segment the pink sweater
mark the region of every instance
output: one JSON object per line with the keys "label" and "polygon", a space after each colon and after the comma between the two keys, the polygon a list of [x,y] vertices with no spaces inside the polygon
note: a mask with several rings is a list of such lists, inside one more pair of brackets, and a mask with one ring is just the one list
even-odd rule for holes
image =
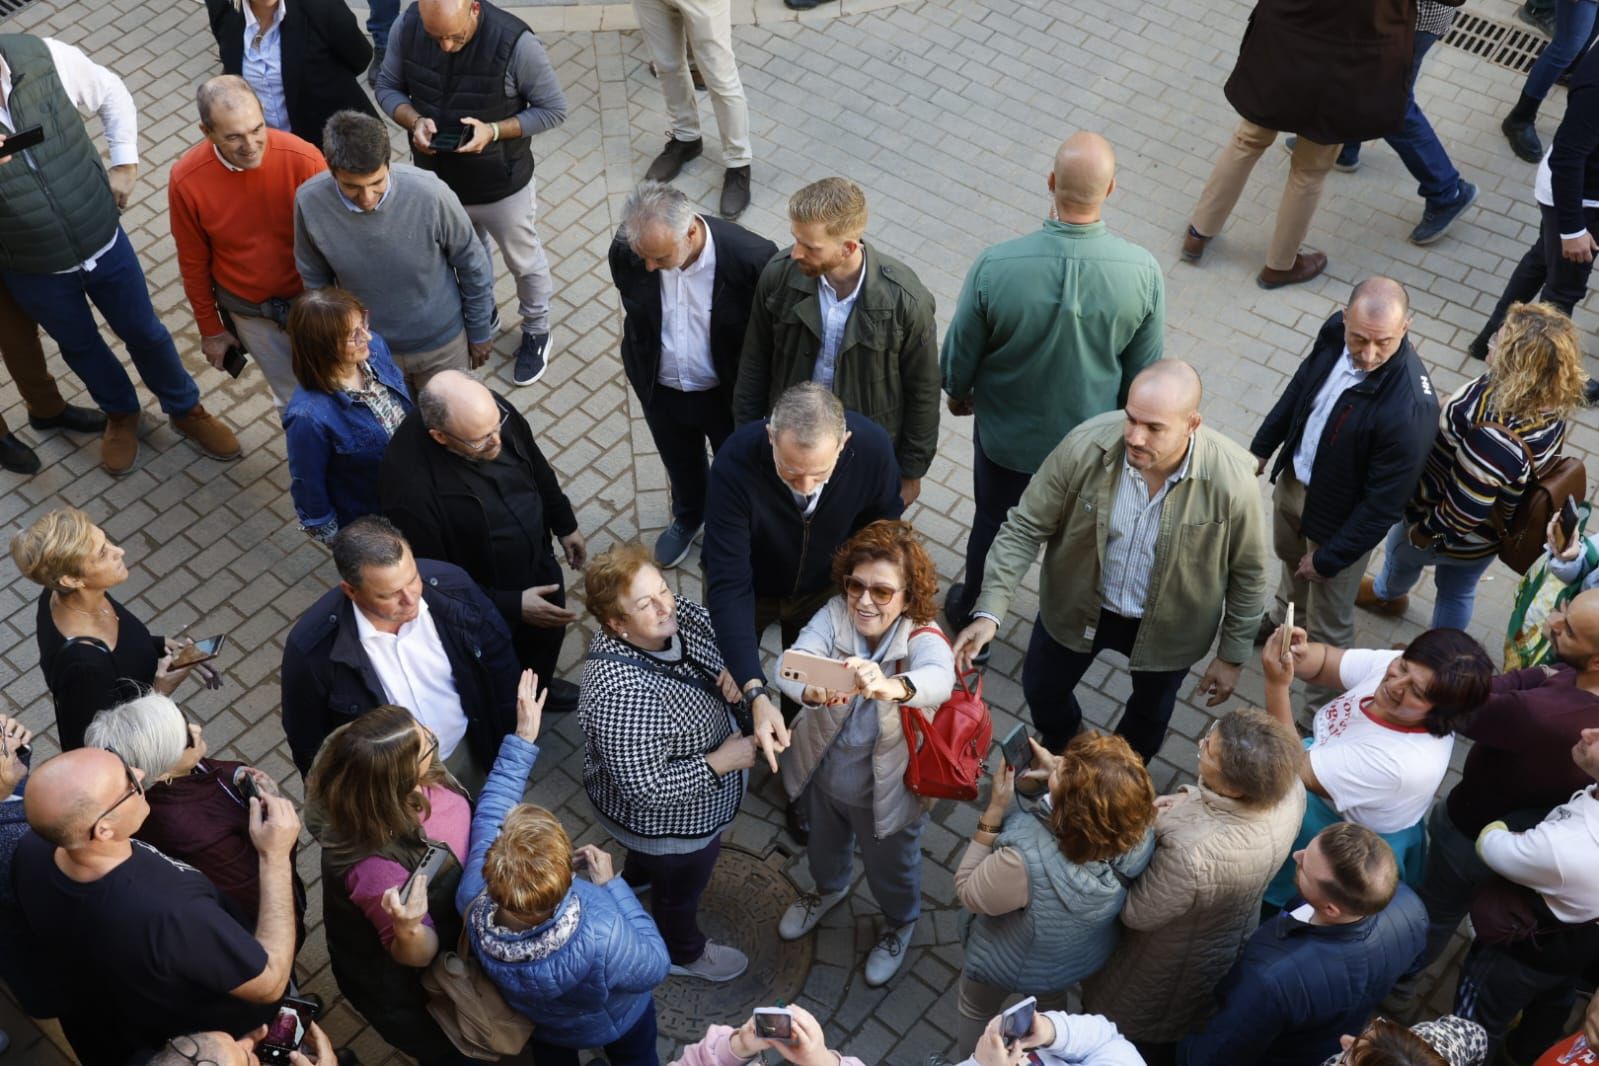
{"label": "pink sweater", "polygon": [[[670,1066],[746,1066],[747,1061],[734,1054],[730,1047],[730,1039],[735,1029],[724,1025],[712,1025],[701,1041],[684,1049],[682,1057]],[[841,1066],[866,1066],[860,1059],[836,1054]]]}

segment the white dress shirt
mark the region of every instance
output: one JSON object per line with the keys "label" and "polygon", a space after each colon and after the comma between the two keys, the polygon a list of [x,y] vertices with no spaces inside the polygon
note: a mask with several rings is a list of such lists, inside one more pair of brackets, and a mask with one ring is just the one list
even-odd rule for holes
{"label": "white dress shirt", "polygon": [[[55,65],[57,76],[66,94],[81,115],[98,114],[109,146],[111,167],[137,163],[137,113],[133,99],[121,79],[112,71],[93,62],[77,47],[46,37],[43,41]],[[12,73],[4,58],[0,56],[0,122],[7,131],[15,131],[10,109]],[[79,265],[61,273],[68,273],[78,270],[91,271],[116,242],[115,234],[112,240]],[[23,153],[29,166],[34,166],[30,155]]]}
{"label": "white dress shirt", "polygon": [[657,383],[682,392],[703,392],[717,387],[720,382],[711,356],[710,343],[711,306],[716,262],[715,244],[707,224],[698,215],[693,222],[704,232],[704,245],[694,262],[683,269],[660,270],[662,323]]}
{"label": "white dress shirt", "polygon": [[812,381],[833,392],[836,364],[844,331],[862,287],[867,267],[865,253],[863,249],[861,269],[854,288],[846,297],[839,297],[825,276],[819,277],[817,289],[823,333],[822,346],[813,368]]}
{"label": "white dress shirt", "polygon": [[1365,380],[1370,373],[1356,368],[1346,346],[1323,383],[1308,415],[1299,445],[1293,456],[1293,469],[1295,477],[1305,486],[1310,484],[1315,454],[1337,401],[1347,389]]}
{"label": "white dress shirt", "polygon": [[1102,605],[1123,618],[1142,618],[1153,568],[1164,502],[1171,488],[1187,477],[1192,456],[1191,441],[1181,465],[1164,483],[1152,499],[1143,475],[1124,461],[1122,477],[1116,492],[1108,528],[1102,571]]}
{"label": "white dress shirt", "polygon": [[401,626],[398,634],[389,634],[376,629],[357,606],[354,612],[361,645],[372,664],[389,702],[407,709],[417,721],[432,730],[439,740],[439,759],[448,759],[466,734],[467,722],[453,678],[453,670],[443,646],[426,600],[421,600],[417,618]]}
{"label": "white dress shirt", "polygon": [[268,126],[280,130],[289,130],[281,55],[281,30],[286,11],[285,0],[278,0],[270,26],[263,33],[251,3],[242,4],[244,17],[242,75],[259,97]]}

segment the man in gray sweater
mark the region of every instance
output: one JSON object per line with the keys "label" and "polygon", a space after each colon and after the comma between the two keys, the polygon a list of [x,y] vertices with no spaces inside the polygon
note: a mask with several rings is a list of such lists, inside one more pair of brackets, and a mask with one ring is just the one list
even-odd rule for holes
{"label": "man in gray sweater", "polygon": [[405,374],[414,396],[437,371],[481,367],[492,349],[494,304],[490,263],[456,194],[435,176],[405,164],[390,166],[388,133],[380,119],[351,110],[333,114],[325,127],[323,145],[330,170],[303,183],[295,198],[295,261],[307,290],[337,285],[354,293],[369,309],[372,329],[387,341],[395,361]]}

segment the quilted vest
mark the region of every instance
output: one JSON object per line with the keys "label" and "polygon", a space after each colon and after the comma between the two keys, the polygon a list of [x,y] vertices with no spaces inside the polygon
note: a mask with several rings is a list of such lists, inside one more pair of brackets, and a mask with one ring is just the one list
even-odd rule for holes
{"label": "quilted vest", "polygon": [[[400,45],[404,79],[413,105],[423,117],[432,118],[439,129],[457,128],[463,116],[490,122],[513,117],[523,109],[522,97],[505,95],[505,82],[513,50],[522,35],[532,32],[524,22],[485,1],[481,3],[478,30],[461,50],[448,54],[426,35],[419,15],[413,11],[403,20]],[[415,165],[433,172],[453,190],[464,205],[498,202],[527,185],[535,172],[530,136],[492,142],[479,154],[413,152]]]}
{"label": "quilted vest", "polygon": [[0,124],[0,132],[8,135],[37,124],[43,127],[44,141],[0,169],[0,269],[39,275],[67,270],[88,259],[112,240],[119,224],[119,214],[100,155],[62,84],[44,41],[29,34],[0,34],[0,52],[12,74],[12,87],[8,102],[12,125]]}
{"label": "quilted vest", "polygon": [[1000,916],[974,915],[965,943],[965,970],[974,979],[1015,991],[1038,993],[1061,991],[1099,970],[1113,952],[1118,934],[1117,918],[1128,894],[1116,870],[1130,881],[1143,871],[1153,853],[1153,831],[1130,851],[1109,861],[1075,865],[1060,852],[1054,833],[1045,821],[1028,811],[1012,809],[993,847],[1010,847],[1023,856],[1030,890],[1027,906]]}

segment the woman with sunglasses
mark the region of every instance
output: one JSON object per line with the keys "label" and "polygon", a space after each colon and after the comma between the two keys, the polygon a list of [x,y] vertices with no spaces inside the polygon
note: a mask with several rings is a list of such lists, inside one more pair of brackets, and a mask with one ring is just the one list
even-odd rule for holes
{"label": "woman with sunglasses", "polygon": [[877,521],[854,534],[833,556],[832,577],[840,591],[811,618],[790,650],[840,660],[853,674],[853,687],[834,691],[780,678],[776,687],[803,706],[791,727],[791,745],[783,754],[781,779],[792,801],[808,796],[811,826],[807,854],[816,893],[803,894],[782,916],[778,934],[787,941],[806,936],[849,893],[855,844],[859,840],[869,886],[885,917],[884,928],[866,960],[865,982],[873,987],[886,983],[901,968],[920,913],[920,838],[931,802],[910,792],[902,783],[910,752],[902,732],[901,709],[909,706],[928,718],[951,696],[955,664],[948,639],[932,620],[938,609],[936,569],[912,527],[903,521]]}
{"label": "woman with sunglasses", "polygon": [[[276,783],[264,772],[235,761],[209,759],[201,725],[187,721],[178,705],[164,694],[153,692],[97,713],[86,733],[86,745],[118,752],[129,765],[142,772],[150,813],[134,837],[198,869],[246,916],[257,915],[260,901],[259,854],[248,833],[249,795],[281,795]],[[305,889],[295,874],[295,893],[297,945],[304,940]]]}
{"label": "woman with sunglasses", "polygon": [[378,468],[390,438],[413,407],[411,396],[383,338],[370,330],[367,309],[355,295],[337,287],[307,291],[296,299],[287,320],[293,372],[300,385],[283,412],[293,502],[303,531],[322,543],[328,543],[341,527],[360,516],[378,512]]}

